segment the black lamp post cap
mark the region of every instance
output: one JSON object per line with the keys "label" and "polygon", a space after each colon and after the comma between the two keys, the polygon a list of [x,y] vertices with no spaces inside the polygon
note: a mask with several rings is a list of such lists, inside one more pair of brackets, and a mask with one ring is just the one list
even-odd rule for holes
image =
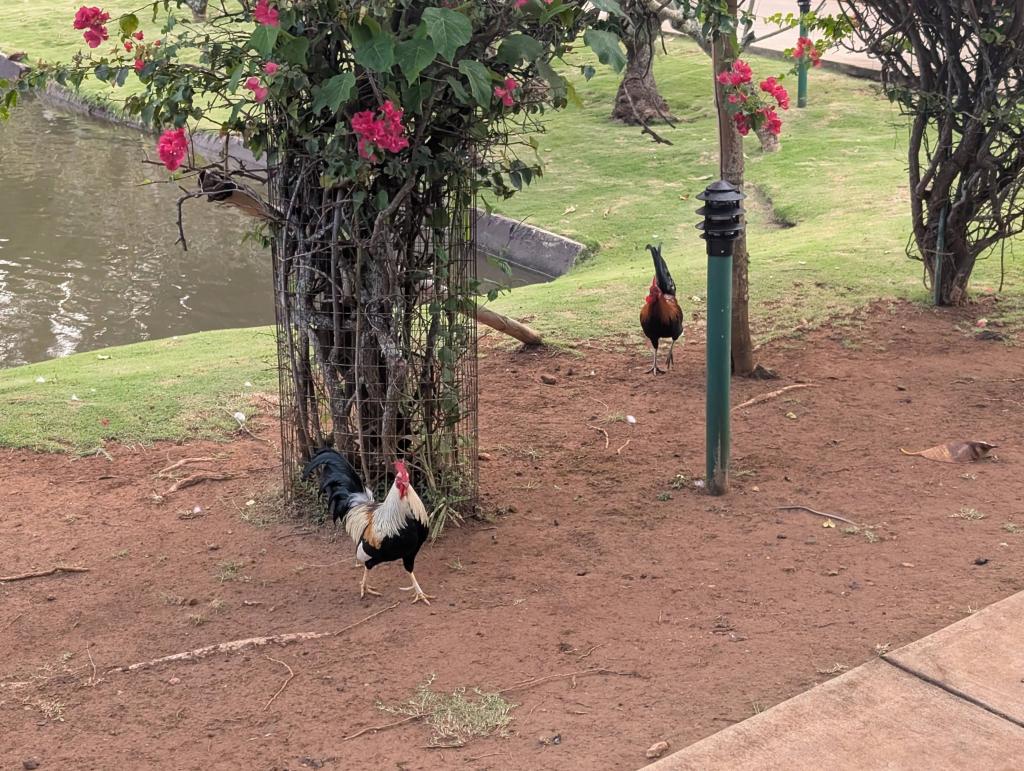
{"label": "black lamp post cap", "polygon": [[698,200],[705,201],[709,203],[716,203],[737,202],[746,198],[745,194],[739,191],[736,187],[724,180],[718,180],[708,186],[704,191],[696,196]]}

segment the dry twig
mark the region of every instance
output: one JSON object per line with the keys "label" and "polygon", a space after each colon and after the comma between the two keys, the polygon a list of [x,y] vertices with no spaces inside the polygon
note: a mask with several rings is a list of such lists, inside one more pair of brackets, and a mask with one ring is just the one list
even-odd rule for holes
{"label": "dry twig", "polygon": [[371,726],[363,729],[349,736],[343,738],[342,741],[348,741],[358,737],[366,733],[384,730],[417,720],[419,720],[427,716],[425,713],[415,715],[393,722],[376,726]]}
{"label": "dry twig", "polygon": [[803,510],[821,517],[835,520],[858,527],[861,525],[851,520],[838,515],[818,511],[803,505],[790,505],[786,506],[775,507],[778,510]]}
{"label": "dry twig", "polygon": [[789,391],[797,389],[806,388],[819,387],[815,384],[809,383],[799,383],[787,386],[768,393],[757,396],[733,407],[733,411],[767,401],[777,397]]}
{"label": "dry twig", "polygon": [[0,583],[19,581],[39,577],[43,577],[61,573],[82,573],[89,572],[88,568],[64,566],[58,566],[45,571],[33,572],[10,576],[0,577]]}
{"label": "dry twig", "polygon": [[605,443],[605,448],[608,449],[610,442],[608,433],[605,429],[588,424],[588,428],[592,429],[599,432],[604,435]]}
{"label": "dry twig", "polygon": [[622,450],[631,442],[631,439],[627,439],[627,441],[617,449],[616,454],[621,454]]}
{"label": "dry twig", "polygon": [[291,667],[286,662],[267,656],[264,657],[271,661],[282,665],[289,671],[289,676],[275,694],[270,699],[264,707],[264,711],[266,711],[276,699],[285,689],[295,675]]}
{"label": "dry twig", "polygon": [[223,481],[233,479],[235,475],[216,472],[201,471],[183,478],[173,484],[162,496],[166,496],[185,488],[198,484],[205,481]]}
{"label": "dry twig", "polygon": [[212,645],[137,663],[131,665],[114,668],[114,671],[129,672],[166,663],[185,661],[194,661],[216,653],[236,652],[250,648],[260,647],[271,644],[279,644],[338,636],[386,612],[398,607],[401,603],[395,603],[339,630],[331,632],[315,632],[291,633],[241,639]]}
{"label": "dry twig", "polygon": [[571,678],[575,679],[577,676],[596,675],[609,675],[631,677],[640,677],[639,673],[635,672],[623,672],[597,667],[590,669],[560,674],[551,675],[527,680],[497,691],[498,694],[503,694],[510,691],[526,688],[559,679]]}
{"label": "dry twig", "polygon": [[214,462],[217,460],[212,457],[188,457],[180,460],[164,468],[157,472],[157,476],[166,476],[169,472],[189,464],[207,462]]}

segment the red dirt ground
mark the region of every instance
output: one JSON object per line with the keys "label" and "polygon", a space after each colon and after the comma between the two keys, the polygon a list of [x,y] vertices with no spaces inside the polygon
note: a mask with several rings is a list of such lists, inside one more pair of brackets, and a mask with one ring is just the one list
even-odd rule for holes
{"label": "red dirt ground", "polygon": [[[679,748],[870,659],[877,646],[906,644],[1024,587],[1024,507],[1016,442],[1024,433],[1024,349],[975,339],[964,331],[973,316],[879,304],[860,326],[828,329],[767,348],[761,358],[784,374],[782,382],[736,382],[733,404],[800,379],[816,385],[734,413],[734,491],[720,499],[670,485],[677,474],[699,476],[703,470],[703,347],[691,341],[665,378],[640,375],[646,356],[583,344],[578,355],[508,352],[484,345],[481,410],[482,488],[488,509],[504,511],[493,524],[472,522],[426,547],[417,566],[420,582],[439,598],[429,607],[409,605],[399,565],[374,571],[382,597],[359,600],[352,545],[327,529],[305,534],[295,521],[256,527],[242,520],[246,501],[276,484],[276,448],[264,440],[110,449],[113,460],[8,452],[0,469],[0,574],[10,575],[69,563],[92,571],[0,584],[0,769],[13,769],[32,759],[43,769],[301,769],[305,768],[632,769],[645,765],[644,750],[661,739]],[[508,737],[475,740],[461,749],[430,749],[429,727],[415,722],[346,741],[349,734],[397,719],[375,706],[402,702],[433,673],[437,690],[504,688],[525,680],[593,668],[627,672],[556,679],[506,694],[517,706]],[[275,633],[338,630],[400,600],[404,603],[339,636],[234,653],[127,673],[110,668],[222,641]],[[180,458],[217,455],[216,468],[241,475],[229,481],[201,483],[156,502],[151,494],[171,486],[155,472]],[[949,466],[898,453],[966,437],[998,443],[997,461]],[[870,525],[877,539],[830,527],[809,513],[774,509],[799,503]],[[955,517],[963,508],[987,515],[980,520]],[[541,385],[540,374],[554,374],[556,385]],[[635,427],[613,417],[636,415]],[[261,434],[274,439],[269,419]]]}

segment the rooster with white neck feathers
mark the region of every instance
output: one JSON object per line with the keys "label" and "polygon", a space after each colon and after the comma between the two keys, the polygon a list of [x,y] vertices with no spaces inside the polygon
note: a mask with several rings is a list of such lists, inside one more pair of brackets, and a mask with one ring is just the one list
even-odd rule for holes
{"label": "rooster with white neck feathers", "polygon": [[380,594],[367,583],[369,571],[377,564],[401,559],[413,585],[401,589],[414,592],[413,603],[421,601],[428,605],[432,597],[423,592],[413,572],[416,555],[428,535],[428,517],[425,507],[410,483],[408,472],[403,461],[395,461],[395,481],[383,501],[374,502],[372,493],[366,489],[352,465],[336,449],[324,448],[315,453],[303,470],[303,480],[319,469],[320,490],[334,521],[341,519],[347,533],[357,545],[356,557],[364,566],[359,596]]}

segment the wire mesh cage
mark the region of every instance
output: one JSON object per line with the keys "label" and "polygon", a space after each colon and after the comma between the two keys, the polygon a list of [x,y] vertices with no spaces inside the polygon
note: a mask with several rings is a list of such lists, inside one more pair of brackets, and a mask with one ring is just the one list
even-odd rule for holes
{"label": "wire mesh cage", "polygon": [[384,219],[360,222],[362,196],[340,189],[325,191],[307,185],[311,158],[283,158],[272,181],[273,199],[282,203],[313,192],[323,203],[292,209],[310,213],[307,223],[291,217],[272,242],[281,395],[282,443],[286,490],[292,490],[300,467],[319,447],[334,446],[352,462],[368,488],[379,496],[390,486],[395,459],[406,460],[415,487],[433,511],[435,532],[450,517],[461,518],[475,506],[478,480],[477,429],[476,237],[471,181],[452,178],[430,182],[418,179],[411,194]]}

